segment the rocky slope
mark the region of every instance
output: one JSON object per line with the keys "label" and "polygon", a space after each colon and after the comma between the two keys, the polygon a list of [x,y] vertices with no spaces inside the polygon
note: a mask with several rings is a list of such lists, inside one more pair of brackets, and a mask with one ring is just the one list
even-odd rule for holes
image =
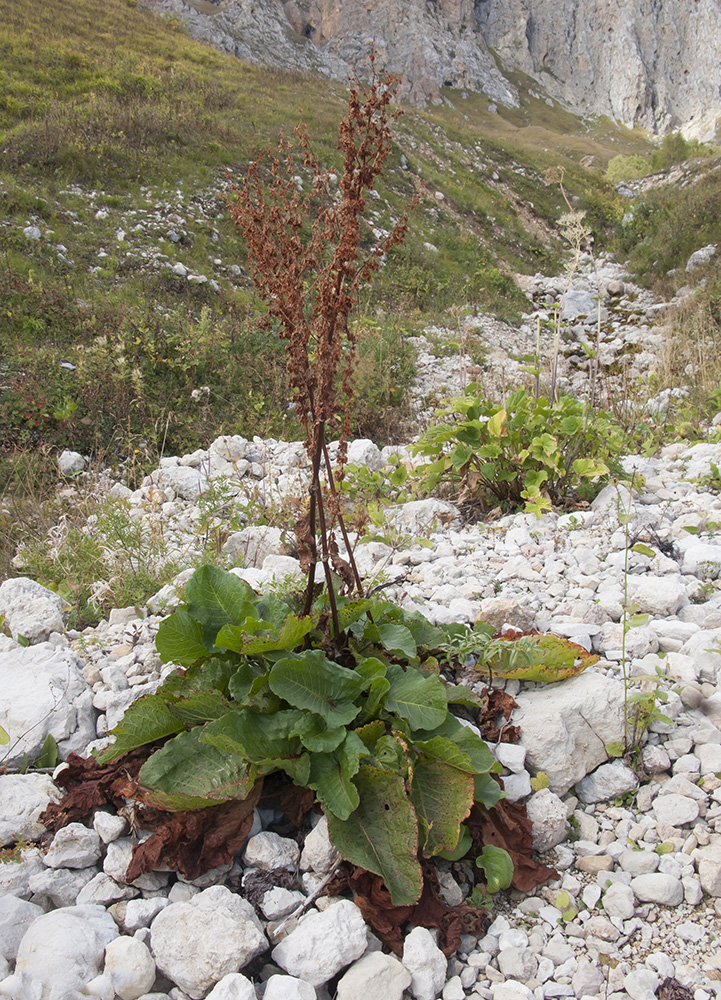
{"label": "rocky slope", "polygon": [[340,79],[366,66],[371,45],[376,46],[377,68],[401,74],[406,98],[412,102],[439,101],[442,86],[482,91],[493,101],[514,107],[518,100],[516,70],[535,79],[548,94],[581,114],[606,114],[628,125],[662,131],[683,125],[704,139],[713,138],[717,118],[721,112],[721,5],[718,0],[700,0],[682,5],[673,0],[612,0],[438,0],[434,2],[382,0],[360,5],[347,0],[236,0],[140,0],[148,8],[181,17],[193,35],[241,58],[289,69],[324,73]]}
{"label": "rocky slope", "polygon": [[[509,798],[526,803],[537,849],[560,877],[529,897],[504,893],[494,903],[493,922],[483,933],[463,935],[458,951],[448,959],[425,927],[407,928],[401,956],[386,953],[349,898],[312,897],[336,860],[322,820],[304,837],[278,833],[276,813],[258,809],[248,846],[234,860],[193,881],[164,870],[128,880],[127,871],[136,836],[131,811],[98,809],[88,824],[73,822],[45,840],[37,815],[60,794],[47,773],[15,773],[23,758],[36,759],[47,731],[55,735],[63,755],[101,740],[135,698],[154,689],[173,666],[161,663],[153,644],[159,620],[175,604],[188,571],[141,608],[114,609],[106,622],[81,633],[63,630],[62,600],[31,580],[7,580],[0,588],[0,610],[13,637],[0,636],[0,716],[12,739],[3,761],[12,773],[0,775],[0,844],[22,843],[11,860],[0,864],[0,995],[17,1000],[66,1000],[88,994],[111,1000],[330,1000],[438,1000],[552,1000],[559,997],[622,1000],[709,1000],[721,991],[721,954],[717,918],[721,905],[721,596],[719,589],[721,499],[708,487],[712,464],[721,465],[721,443],[669,444],[656,458],[626,457],[625,470],[646,477],[637,494],[609,485],[587,509],[535,518],[519,513],[487,525],[467,523],[452,504],[432,499],[399,505],[387,517],[403,541],[399,547],[376,542],[357,549],[365,577],[396,581],[386,594],[437,621],[474,620],[551,630],[601,654],[598,663],[576,679],[550,685],[504,683],[519,705],[511,721],[520,727],[520,743],[493,746]],[[306,457],[300,443],[220,438],[204,451],[168,459],[133,493],[120,483],[103,485],[191,560],[203,493],[218,479],[240,498],[247,487],[273,505],[307,481]],[[282,552],[282,531],[250,521],[227,539],[225,555],[237,574],[261,590],[298,573],[298,561]],[[651,717],[638,759],[608,762],[605,745],[623,738],[622,606],[625,591],[650,620],[626,635],[626,666],[637,691],[654,693],[666,718]],[[665,304],[636,300],[636,317],[611,331],[619,341],[650,346]],[[453,393],[466,377],[456,358],[447,367],[422,356],[418,392]],[[440,892],[449,905],[458,905],[469,889],[462,864],[439,865]],[[607,260],[600,268],[605,307],[637,293]],[[382,453],[368,440],[351,445],[351,459],[377,470],[396,448]],[[553,280],[537,276],[528,292],[541,309],[558,294]],[[64,455],[62,469],[83,476],[81,456]],[[589,294],[581,275],[568,304]],[[634,364],[652,365],[653,351],[636,351]],[[530,780],[543,771],[549,786],[534,792]],[[485,682],[469,669],[467,681],[480,689]],[[647,549],[627,552],[631,539],[641,539]],[[521,330],[508,351],[525,348]],[[585,319],[581,312],[572,317],[581,336]]]}

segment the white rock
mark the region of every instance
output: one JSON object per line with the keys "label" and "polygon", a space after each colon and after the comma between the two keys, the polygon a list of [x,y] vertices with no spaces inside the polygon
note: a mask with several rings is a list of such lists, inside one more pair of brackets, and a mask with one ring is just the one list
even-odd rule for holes
{"label": "white rock", "polygon": [[661,980],[675,976],[675,967],[673,962],[665,952],[652,952],[646,956],[645,964],[653,971],[657,973]]}
{"label": "white rock", "polygon": [[402,963],[411,975],[410,991],[417,1000],[435,1000],[445,983],[448,962],[429,930],[422,927],[414,927],[405,939],[404,944]]}
{"label": "white rock", "polygon": [[0,587],[0,614],[4,617],[14,639],[22,637],[32,645],[46,641],[54,632],[64,632],[62,613],[66,603],[56,594],[35,581],[25,577],[7,579]]}
{"label": "white rock", "polygon": [[71,476],[83,471],[85,467],[86,462],[83,456],[77,452],[70,450],[64,450],[59,456],[57,461],[60,473],[64,476]]}
{"label": "white rock", "polygon": [[136,1000],[151,989],[156,977],[156,965],[146,944],[134,937],[121,936],[116,938],[106,946],[104,972],[87,984],[87,992],[104,1000],[114,1000],[115,996],[123,1000]]}
{"label": "white rock", "polygon": [[356,1000],[361,997],[365,1000],[401,1000],[404,991],[411,983],[411,974],[396,957],[376,951],[365,956],[351,966],[338,982],[336,1000]]}
{"label": "white rock", "polygon": [[686,549],[683,556],[682,573],[694,575],[703,580],[717,579],[721,573],[721,546],[704,542],[695,542]]}
{"label": "white rock", "polygon": [[521,741],[527,749],[527,763],[534,771],[544,771],[548,776],[551,790],[562,796],[578,781],[607,758],[605,744],[623,739],[623,687],[620,682],[592,671],[587,671],[577,678],[530,691],[522,691],[515,697],[521,709],[513,718],[521,730]]}
{"label": "white rock", "polygon": [[629,873],[633,876],[652,873],[658,869],[660,858],[656,852],[648,850],[641,850],[637,851],[628,849],[624,851],[618,858],[619,865],[622,870]]}
{"label": "white rock", "polygon": [[498,967],[506,978],[526,981],[534,977],[538,969],[538,959],[530,948],[509,947],[501,950],[497,957]]}
{"label": "white rock", "polygon": [[23,228],[23,234],[26,239],[36,240],[40,240],[42,235],[39,227],[30,225]]}
{"label": "white rock", "polygon": [[70,868],[75,869],[91,867],[101,857],[100,839],[97,833],[77,821],[59,829],[55,835],[43,859],[45,865],[51,868]]}
{"label": "white rock", "polygon": [[526,748],[519,743],[514,744],[501,742],[492,750],[497,761],[513,773],[519,773],[524,770],[526,754]]}
{"label": "white rock", "polygon": [[67,1000],[81,995],[87,983],[98,974],[106,946],[118,936],[118,930],[111,916],[99,906],[74,906],[48,912],[34,921],[20,942],[14,974],[0,983],[0,995],[16,1000]]}
{"label": "white rock", "polygon": [[31,875],[29,880],[28,885],[34,895],[48,897],[56,907],[65,907],[80,903],[89,902],[79,898],[80,894],[88,883],[92,880],[97,870],[95,866],[85,869],[50,869],[44,866],[42,871]]}
{"label": "white rock", "polygon": [[290,890],[276,886],[264,894],[260,906],[264,916],[269,920],[277,920],[287,915],[304,902],[306,897],[302,892]]}
{"label": "white rock", "polygon": [[604,975],[602,969],[596,964],[591,962],[584,958],[579,958],[577,969],[572,977],[571,984],[575,993],[576,997],[593,996],[597,996],[601,990],[604,984]]}
{"label": "white rock", "polygon": [[652,804],[652,810],[658,822],[665,823],[675,827],[679,827],[695,821],[699,814],[699,807],[697,802],[690,798],[683,795],[673,794],[664,794],[656,797]]}
{"label": "white rock", "polygon": [[629,600],[638,606],[641,613],[647,613],[659,618],[666,618],[676,613],[682,605],[688,603],[688,595],[686,586],[681,580],[667,575],[661,576],[654,576],[648,575],[638,576],[628,575]]}
{"label": "white rock", "polygon": [[253,526],[241,530],[229,536],[223,547],[223,552],[232,559],[246,567],[261,567],[264,560],[268,555],[278,553],[283,543],[281,530],[277,527],[265,526]]}
{"label": "white rock", "polygon": [[686,265],[686,272],[691,272],[706,264],[717,251],[717,244],[709,244],[692,253],[689,258]]}
{"label": "white rock", "polygon": [[273,961],[289,974],[317,986],[321,985],[365,952],[367,943],[365,923],[359,909],[348,900],[341,900],[322,911],[310,912],[272,951]]}
{"label": "white rock", "polygon": [[460,517],[460,513],[456,507],[445,501],[431,498],[414,501],[386,509],[386,520],[401,530],[410,534],[427,536],[436,526],[441,525]]}
{"label": "white rock", "polygon": [[104,844],[108,844],[118,839],[127,828],[127,820],[122,816],[99,810],[94,814],[93,821],[93,827]]}
{"label": "white rock", "polygon": [[465,1000],[465,993],[460,976],[454,976],[449,979],[444,986],[441,994],[442,1000]]}
{"label": "white rock", "polygon": [[125,930],[131,933],[142,927],[148,927],[157,914],[168,905],[168,900],[164,897],[160,896],[146,899],[130,899],[120,905],[124,906],[122,925]]}
{"label": "white rock", "polygon": [[69,649],[43,642],[26,648],[19,647],[5,652],[0,659],[0,716],[3,726],[10,736],[11,749],[4,761],[8,769],[19,768],[25,756],[32,762],[40,755],[45,738],[51,733],[55,738],[62,758],[72,751],[81,752],[95,736],[95,713],[92,707],[92,694],[84,679],[80,662]]}
{"label": "white rock", "polygon": [[308,982],[291,976],[275,974],[269,978],[263,996],[265,1000],[316,1000],[317,994],[315,988]]}
{"label": "white rock", "polygon": [[8,894],[0,897],[0,955],[9,960],[15,960],[21,940],[28,928],[44,911],[39,905],[12,895]]}
{"label": "white rock", "polygon": [[612,918],[616,917],[624,920],[629,919],[634,916],[635,910],[633,890],[628,886],[620,882],[614,882],[606,891],[603,897],[602,905],[608,916]]}
{"label": "white rock", "polygon": [[566,806],[558,796],[548,788],[544,788],[533,794],[526,804],[527,814],[532,823],[533,839],[533,846],[536,851],[545,852],[563,842],[568,837],[569,827]]}
{"label": "white rock", "polygon": [[532,790],[530,775],[525,769],[517,774],[512,773],[503,777],[506,796],[510,801],[516,802],[530,795]]}
{"label": "white rock", "polygon": [[275,586],[292,586],[293,582],[300,584],[303,578],[299,560],[287,555],[271,554],[263,559],[262,570],[269,574]]}
{"label": "white rock", "polygon": [[236,972],[267,948],[267,940],[253,908],[249,903],[223,886],[211,886],[185,902],[172,903],[160,912],[151,923],[150,946],[158,968],[194,1000],[203,997],[213,985],[229,973]]}
{"label": "white rock", "polygon": [[698,872],[700,885],[704,892],[711,896],[716,898],[721,897],[721,862],[710,858],[702,858],[698,864]]}
{"label": "white rock", "polygon": [[269,831],[264,831],[249,839],[244,856],[245,864],[249,867],[255,867],[267,870],[280,869],[287,869],[293,871],[297,868],[300,856],[300,849],[296,841],[281,837],[277,834]]}
{"label": "white rock", "polygon": [[372,471],[378,471],[383,467],[384,461],[380,451],[376,445],[371,441],[367,439],[355,439],[349,443],[348,447],[347,460],[348,464],[365,465]]}
{"label": "white rock", "polygon": [[694,754],[699,758],[700,764],[700,771],[701,775],[714,774],[721,772],[721,745],[710,743],[704,744],[697,744],[694,749]]}
{"label": "white rock", "polygon": [[10,844],[17,840],[32,841],[36,840],[45,832],[45,828],[39,821],[40,814],[52,803],[60,800],[61,794],[49,775],[38,773],[0,775],[0,845]]}
{"label": "white rock", "polygon": [[659,980],[657,975],[649,969],[639,968],[627,974],[624,979],[624,987],[626,991],[633,1000],[652,1000],[659,986]]}
{"label": "white rock", "polygon": [[121,900],[130,899],[140,894],[138,889],[132,886],[119,884],[104,872],[97,872],[78,893],[76,901],[80,904],[95,904],[105,906]]}
{"label": "white rock", "polygon": [[576,788],[579,798],[586,803],[604,802],[622,795],[636,788],[638,784],[638,779],[632,770],[620,760],[614,760],[599,767],[593,772],[578,782]]}
{"label": "white rock", "polygon": [[13,862],[0,864],[0,896],[8,893],[23,899],[29,899],[33,891],[29,889],[29,882],[32,877],[39,874],[45,875],[49,872],[42,863],[40,850],[33,847],[27,847],[18,851],[19,859]]}
{"label": "white rock", "polygon": [[683,887],[679,879],[671,875],[656,872],[637,876],[631,880],[631,888],[636,898],[641,902],[649,902],[672,906],[678,906],[684,898]]}
{"label": "white rock", "polygon": [[[206,1000],[256,1000],[256,993],[252,982],[240,973],[230,973],[217,982],[213,988],[207,995]],[[315,1000],[315,990],[309,998],[309,1000]],[[268,986],[271,979],[276,977],[269,977]],[[291,992],[289,999],[293,996]]]}
{"label": "white rock", "polygon": [[152,475],[153,483],[164,490],[172,489],[176,495],[185,500],[194,501],[206,490],[208,483],[208,478],[202,471],[186,466],[168,466],[155,471]]}
{"label": "white rock", "polygon": [[323,874],[328,872],[338,857],[338,851],[329,840],[327,817],[324,815],[306,837],[304,847],[300,859],[300,867],[302,871],[312,871]]}
{"label": "white rock", "polygon": [[534,993],[527,987],[523,984],[515,980],[509,979],[502,983],[494,983],[491,987],[492,1000],[534,1000]]}

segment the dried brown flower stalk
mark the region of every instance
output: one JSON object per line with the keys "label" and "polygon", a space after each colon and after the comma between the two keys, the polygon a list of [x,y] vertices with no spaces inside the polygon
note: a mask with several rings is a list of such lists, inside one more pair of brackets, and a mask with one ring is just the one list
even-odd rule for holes
{"label": "dried brown flower stalk", "polygon": [[[296,524],[301,563],[308,573],[305,614],[311,609],[316,564],[322,562],[330,601],[334,635],[338,636],[338,621],[330,566],[340,575],[347,591],[363,591],[343,518],[327,445],[327,432],[339,429],[341,438],[338,460],[341,477],[344,464],[355,359],[355,336],[348,322],[361,286],[370,280],[386,253],[405,238],[408,218],[404,217],[385,238],[362,239],[361,224],[368,194],[381,174],[391,150],[391,123],[399,113],[390,107],[398,79],[391,77],[379,81],[374,74],[366,90],[356,80],[350,83],[347,114],[339,123],[339,143],[343,164],[335,196],[330,174],[321,168],[303,123],[296,127],[296,141],[291,144],[281,137],[276,155],[270,152],[248,166],[247,176],[235,183],[228,198],[229,214],[243,231],[254,283],[268,310],[262,323],[286,341],[287,367],[296,411],[306,431],[305,445],[312,463],[308,514]],[[333,531],[336,522],[343,536],[350,562],[340,559]],[[299,158],[310,183],[297,184]],[[321,466],[325,467],[328,493],[325,497],[321,481]]]}

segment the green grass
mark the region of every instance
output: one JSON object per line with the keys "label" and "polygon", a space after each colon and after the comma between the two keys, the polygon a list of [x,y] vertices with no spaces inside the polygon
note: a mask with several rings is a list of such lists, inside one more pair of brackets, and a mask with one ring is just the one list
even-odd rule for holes
{"label": "green grass", "polygon": [[[190,452],[222,432],[290,436],[300,433],[288,401],[284,354],[276,338],[259,330],[260,305],[245,270],[245,248],[225,209],[226,167],[235,172],[276,142],[280,130],[291,136],[301,112],[323,164],[337,170],[336,127],[346,102],[343,84],[246,65],[189,38],[177,22],[157,17],[125,0],[44,0],[0,0],[0,416],[0,451],[7,457],[22,449],[73,447],[115,464],[128,459],[139,476],[164,453]],[[566,187],[588,210],[599,240],[613,231],[625,207],[602,174],[612,155],[648,154],[651,145],[640,136],[605,122],[592,126],[538,96],[538,85],[518,75],[522,107],[491,114],[484,96],[444,90],[441,106],[404,111],[386,173],[368,205],[368,222],[388,230],[416,197],[406,244],[393,251],[358,310],[361,364],[352,433],[372,435],[381,443],[403,431],[413,370],[412,335],[427,322],[447,322],[454,309],[465,304],[516,321],[528,304],[512,280],[515,272],[555,271],[563,248],[554,224],[565,208],[558,185],[546,182],[547,168],[562,168]],[[178,263],[208,281],[194,285],[172,271]],[[40,229],[39,241],[24,235],[28,226]]]}

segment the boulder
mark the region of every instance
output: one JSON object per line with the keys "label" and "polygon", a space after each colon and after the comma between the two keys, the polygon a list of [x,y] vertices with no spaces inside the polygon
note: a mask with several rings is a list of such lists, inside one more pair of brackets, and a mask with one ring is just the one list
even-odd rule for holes
{"label": "boulder", "polygon": [[0,775],[0,846],[12,843],[18,840],[31,841],[36,840],[45,833],[45,828],[39,821],[40,814],[47,808],[50,803],[59,801],[62,795],[48,774],[37,773]]}
{"label": "boulder", "polygon": [[147,945],[135,937],[122,936],[114,939],[106,946],[104,972],[87,985],[87,993],[104,999],[116,997],[122,1000],[136,1000],[151,989],[156,979],[156,967]]}
{"label": "boulder", "polygon": [[411,975],[410,991],[417,1000],[436,1000],[445,984],[448,961],[429,930],[423,927],[414,927],[405,939],[402,960],[403,965]]}
{"label": "boulder", "polygon": [[184,902],[172,903],[160,912],[151,923],[150,946],[157,966],[169,979],[194,1000],[199,1000],[223,977],[242,968],[253,958],[267,948],[267,940],[252,905],[223,886],[212,886]]}
{"label": "boulder", "polygon": [[351,966],[338,983],[336,996],[337,1000],[355,1000],[361,996],[366,1000],[402,1000],[403,992],[411,983],[411,973],[393,956],[377,951],[366,955]]}
{"label": "boulder", "polygon": [[687,588],[678,577],[645,575],[645,576],[628,576],[628,589],[629,601],[637,605],[641,613],[648,613],[655,617],[665,618],[675,614],[683,604],[688,603]]}
{"label": "boulder", "polygon": [[65,603],[58,595],[30,578],[16,577],[5,581],[0,587],[0,612],[16,642],[20,636],[33,645],[47,640],[52,633],[64,631],[62,613]]}
{"label": "boulder", "polygon": [[0,995],[16,1000],[63,1000],[82,995],[88,982],[98,975],[107,945],[117,937],[119,932],[111,916],[100,906],[71,906],[49,912],[39,917],[30,925],[19,946],[14,974],[0,983]]}
{"label": "boulder", "polygon": [[223,547],[223,552],[236,562],[248,567],[261,567],[265,559],[269,555],[279,553],[283,543],[281,529],[270,526],[253,526],[241,530],[229,536]]}
{"label": "boulder", "polygon": [[366,926],[359,909],[350,900],[341,900],[324,910],[309,913],[299,923],[272,951],[272,960],[290,975],[308,982],[315,987],[322,985],[365,952],[367,944]]}
{"label": "boulder", "polygon": [[58,456],[58,467],[61,474],[66,477],[76,475],[84,470],[86,463],[85,459],[80,453],[70,450],[65,450]]}
{"label": "boulder", "polygon": [[152,475],[153,483],[163,489],[172,489],[176,495],[185,500],[194,501],[204,492],[208,484],[208,478],[201,470],[186,466],[168,466],[155,471]]}
{"label": "boulder", "polygon": [[604,802],[622,795],[636,788],[638,784],[638,780],[634,772],[620,760],[614,760],[601,766],[577,783],[577,793],[582,802],[589,803]]}
{"label": "boulder", "polygon": [[21,767],[25,758],[32,762],[39,756],[46,736],[51,733],[57,742],[61,759],[72,751],[81,752],[95,736],[95,712],[92,706],[92,694],[83,677],[81,663],[69,649],[43,642],[34,646],[16,648],[5,653],[0,659],[0,717],[10,737],[10,749],[2,761],[8,769]]}
{"label": "boulder", "polygon": [[399,530],[414,535],[426,534],[432,531],[439,522],[445,524],[460,517],[460,513],[455,506],[445,501],[431,498],[414,501],[389,508],[386,512],[386,520]]}
{"label": "boulder", "polygon": [[32,923],[45,913],[41,906],[13,895],[7,894],[0,897],[0,955],[9,960],[15,960],[22,938]]}
{"label": "boulder", "polygon": [[548,775],[550,790],[561,796],[596,767],[607,760],[606,743],[624,740],[623,686],[620,681],[589,670],[570,680],[519,693],[516,697],[520,710],[513,719],[520,727],[522,744],[527,748],[526,762],[535,772],[542,771]]}
{"label": "boulder", "polygon": [[533,846],[536,851],[543,852],[547,851],[561,843],[567,838],[569,831],[569,826],[566,806],[560,798],[548,788],[544,788],[535,793],[528,801],[526,805],[527,814],[532,823]]}

